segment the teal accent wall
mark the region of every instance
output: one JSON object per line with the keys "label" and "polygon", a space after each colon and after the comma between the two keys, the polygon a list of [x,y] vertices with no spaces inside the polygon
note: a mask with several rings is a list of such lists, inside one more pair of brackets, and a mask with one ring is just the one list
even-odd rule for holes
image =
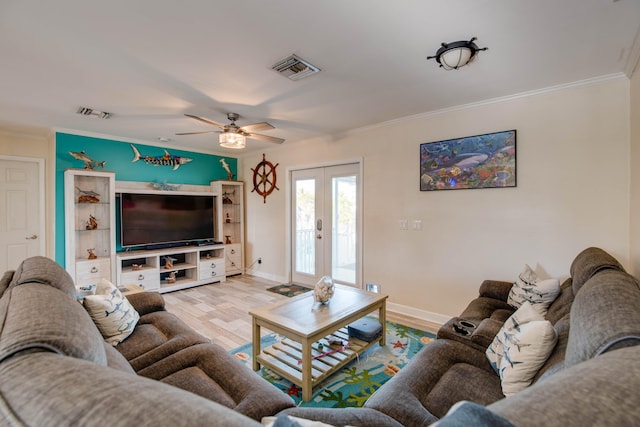
{"label": "teal accent wall", "polygon": [[106,161],[104,170],[115,172],[116,180],[121,181],[152,182],[176,184],[209,185],[211,180],[224,180],[228,178],[227,173],[222,167],[220,159],[224,158],[236,178],[237,176],[237,159],[233,158],[174,149],[166,149],[171,155],[192,158],[191,162],[182,165],[175,171],[172,166],[156,166],[145,163],[142,159],[132,163],[134,152],[131,145],[135,146],[143,157],[148,156],[153,157],[165,155],[165,148],[141,144],[62,133],[56,133],[56,186],[55,210],[56,214],[55,227],[55,259],[60,265],[65,266],[65,223],[64,200],[64,170],[71,168],[80,169],[84,167],[84,162],[74,159],[69,153],[84,151],[87,156],[98,162]]}

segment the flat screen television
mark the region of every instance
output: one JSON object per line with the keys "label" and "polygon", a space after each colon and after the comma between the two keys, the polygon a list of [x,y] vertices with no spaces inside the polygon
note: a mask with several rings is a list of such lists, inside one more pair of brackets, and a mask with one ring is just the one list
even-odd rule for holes
{"label": "flat screen television", "polygon": [[149,247],[178,245],[201,241],[214,240],[214,197],[210,195],[157,194],[122,193],[120,199],[120,229],[121,245],[124,249],[139,246]]}

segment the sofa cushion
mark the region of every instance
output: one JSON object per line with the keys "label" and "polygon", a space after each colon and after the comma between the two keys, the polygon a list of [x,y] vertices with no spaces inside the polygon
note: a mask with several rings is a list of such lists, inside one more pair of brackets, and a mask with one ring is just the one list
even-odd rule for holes
{"label": "sofa cushion", "polygon": [[124,372],[132,374],[136,374],[131,366],[121,353],[116,350],[110,343],[104,342],[105,354],[106,354],[107,366],[114,369]]}
{"label": "sofa cushion", "polygon": [[10,270],[5,272],[0,280],[0,298],[8,287],[13,277],[14,271]]}
{"label": "sofa cushion", "polygon": [[632,276],[618,270],[609,269],[600,272],[585,283],[576,296],[571,309],[570,326],[571,333],[568,340],[566,353],[565,366],[571,366],[589,359],[616,348],[640,344],[640,290],[637,280]]}
{"label": "sofa cushion", "polygon": [[515,395],[492,404],[488,408],[492,412],[505,418],[520,427],[613,426],[640,426],[640,409],[638,405],[638,392],[640,385],[640,345],[608,352],[600,356],[556,373],[535,384]]}
{"label": "sofa cushion", "polygon": [[26,259],[19,265],[14,274],[9,287],[14,287],[24,283],[29,283],[33,282],[45,284],[58,289],[75,299],[76,295],[76,289],[72,278],[61,266],[50,259],[42,256],[35,256]]}
{"label": "sofa cushion", "polygon": [[572,285],[572,279],[569,278],[564,281],[560,287],[560,291],[558,295],[548,308],[545,314],[545,319],[554,324],[569,313],[574,299],[574,295]]}
{"label": "sofa cushion", "polygon": [[0,300],[0,361],[25,350],[42,349],[94,362],[103,365],[107,364],[103,338],[82,306],[71,296],[48,284],[36,283],[23,283],[8,289]]}
{"label": "sofa cushion", "polygon": [[504,348],[504,355],[500,364],[500,374],[503,393],[507,398],[524,389],[530,385],[534,377],[551,353],[556,343],[557,338],[556,333],[551,323],[545,320],[535,320],[522,325],[512,336]]}
{"label": "sofa cushion", "polygon": [[196,395],[162,383],[77,359],[47,352],[37,352],[12,358],[0,364],[0,425],[23,426],[50,426],[117,427],[140,426],[261,426],[258,422],[220,405]]}
{"label": "sofa cushion", "polygon": [[551,304],[556,298],[560,292],[560,287],[557,279],[552,279],[540,280],[532,269],[526,264],[523,272],[521,272],[510,291],[507,300],[508,304],[515,308],[520,307],[525,301],[529,301],[540,313],[544,315]]}
{"label": "sofa cushion", "polygon": [[573,287],[574,295],[576,295],[582,286],[592,277],[597,273],[604,270],[612,269],[624,272],[625,271],[621,264],[613,257],[602,249],[594,247],[591,247],[584,250],[577,255],[570,267],[570,274],[573,280]]}
{"label": "sofa cushion", "polygon": [[105,279],[101,279],[96,288],[96,294],[85,296],[83,304],[87,311],[107,342],[115,346],[127,338],[133,331],[140,317],[137,312],[128,301],[114,285]]}
{"label": "sofa cushion", "polygon": [[208,339],[197,333],[176,316],[163,310],[149,313],[141,316],[132,334],[124,341],[119,344],[116,348],[127,360],[136,372],[141,370],[184,348],[197,344],[210,342]]}
{"label": "sofa cushion", "polygon": [[539,320],[544,320],[541,314],[535,309],[531,303],[526,300],[519,309],[510,317],[504,323],[487,349],[486,352],[487,357],[492,367],[496,373],[500,373],[500,368],[502,360],[504,356],[505,348],[509,348],[515,334],[519,331],[521,326],[532,321]]}
{"label": "sofa cushion", "polygon": [[139,375],[158,380],[194,393],[232,409],[257,420],[285,409],[294,406],[293,400],[274,386],[263,379],[220,346],[212,343],[195,345],[178,351],[147,367],[138,371]]}
{"label": "sofa cushion", "polygon": [[428,425],[446,414],[450,407],[458,401],[466,399],[484,405],[494,402],[504,397],[501,389],[500,378],[492,369],[483,351],[476,350],[462,343],[445,339],[437,339],[423,347],[400,372],[376,391],[367,401],[364,406],[387,414],[403,425],[410,426]]}

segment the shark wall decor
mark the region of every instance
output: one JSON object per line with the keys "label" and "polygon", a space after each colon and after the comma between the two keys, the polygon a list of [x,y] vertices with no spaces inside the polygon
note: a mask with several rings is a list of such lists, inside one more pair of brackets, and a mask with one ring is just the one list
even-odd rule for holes
{"label": "shark wall decor", "polygon": [[134,153],[134,157],[132,160],[132,164],[140,160],[144,161],[145,164],[150,164],[156,166],[169,166],[173,167],[173,170],[177,170],[180,166],[188,163],[194,160],[191,158],[173,155],[168,152],[165,148],[164,155],[158,156],[148,156],[142,155],[136,147],[132,143],[131,145],[132,149]]}
{"label": "shark wall decor", "polygon": [[81,160],[84,164],[84,169],[91,170],[97,167],[104,168],[106,161],[99,162],[94,160],[87,155],[84,150],[78,152],[76,151],[70,151],[69,153],[73,158],[77,160]]}

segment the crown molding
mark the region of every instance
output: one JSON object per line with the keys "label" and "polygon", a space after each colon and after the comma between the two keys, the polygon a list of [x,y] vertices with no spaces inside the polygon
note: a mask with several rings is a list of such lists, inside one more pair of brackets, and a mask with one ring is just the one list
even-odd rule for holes
{"label": "crown molding", "polygon": [[638,64],[640,60],[640,27],[639,27],[631,47],[624,70],[624,74],[629,78],[630,78],[636,70]]}
{"label": "crown molding", "polygon": [[227,154],[210,150],[204,150],[188,147],[174,145],[154,140],[153,141],[141,139],[105,134],[66,128],[61,128],[53,127],[53,133],[63,133],[94,138],[106,139],[114,141],[139,144],[162,148],[206,154],[215,155],[223,157],[237,157],[227,155]]}
{"label": "crown molding", "polygon": [[409,121],[431,117],[453,112],[466,110],[499,103],[508,102],[522,98],[537,96],[561,91],[577,87],[587,86],[599,84],[608,81],[623,78],[627,78],[623,72],[592,78],[530,91],[485,100],[473,103],[465,104],[434,111],[427,112],[395,119],[347,131],[347,135],[351,135],[380,128],[403,123]]}

